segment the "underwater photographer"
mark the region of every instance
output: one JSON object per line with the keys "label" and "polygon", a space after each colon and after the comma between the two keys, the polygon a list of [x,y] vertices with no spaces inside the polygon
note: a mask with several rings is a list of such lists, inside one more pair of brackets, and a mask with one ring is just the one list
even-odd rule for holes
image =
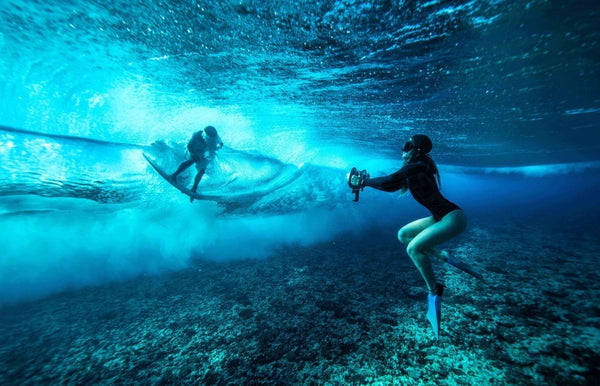
{"label": "underwater photographer", "polygon": [[427,316],[433,328],[436,338],[439,339],[439,334],[441,314],[441,299],[443,294],[444,286],[437,282],[429,256],[435,256],[456,267],[482,280],[484,279],[463,262],[451,259],[446,251],[440,251],[437,246],[456,237],[465,230],[467,223],[466,216],[461,208],[444,197],[440,191],[441,184],[439,172],[435,163],[429,155],[433,147],[432,141],[425,135],[420,134],[412,136],[405,144],[402,150],[403,166],[396,172],[387,176],[372,178],[366,170],[359,171],[353,167],[348,176],[348,184],[355,196],[354,201],[358,202],[360,191],[367,187],[387,192],[410,191],[415,200],[429,210],[431,216],[416,220],[402,227],[398,233],[398,239],[407,246],[406,251],[421,274],[429,291]]}

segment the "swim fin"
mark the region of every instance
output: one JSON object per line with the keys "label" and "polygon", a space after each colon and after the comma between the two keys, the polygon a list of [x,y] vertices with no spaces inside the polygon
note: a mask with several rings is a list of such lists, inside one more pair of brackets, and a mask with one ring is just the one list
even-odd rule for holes
{"label": "swim fin", "polygon": [[428,296],[428,308],[427,317],[432,326],[437,340],[439,340],[440,325],[441,319],[441,295],[437,294],[431,294],[431,292]]}
{"label": "swim fin", "polygon": [[483,282],[485,282],[485,281],[482,275],[478,273],[474,270],[466,263],[459,260],[455,260],[450,258],[445,254],[443,256],[443,260],[447,263],[473,276]]}

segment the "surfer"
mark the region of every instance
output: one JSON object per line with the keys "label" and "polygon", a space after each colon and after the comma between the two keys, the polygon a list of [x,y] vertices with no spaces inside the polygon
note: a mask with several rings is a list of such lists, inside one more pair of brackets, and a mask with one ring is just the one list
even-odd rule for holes
{"label": "surfer", "polygon": [[[190,159],[183,162],[174,173],[168,177],[175,183],[178,175],[192,165],[196,164],[197,173],[195,177],[193,186],[191,191],[195,193],[208,165],[215,157],[217,151],[223,147],[223,143],[220,138],[216,129],[212,126],[208,126],[203,130],[197,131],[192,136],[187,145],[187,147]],[[190,202],[193,202],[194,198],[190,196]]]}
{"label": "surfer", "polygon": [[464,263],[450,259],[446,252],[438,250],[436,246],[457,236],[466,228],[467,220],[463,210],[455,204],[443,197],[439,189],[441,185],[439,173],[435,163],[429,155],[433,145],[429,137],[425,135],[414,135],[402,148],[403,167],[391,175],[372,179],[366,171],[359,172],[353,169],[349,177],[349,184],[358,199],[358,192],[365,187],[369,187],[388,192],[401,191],[410,191],[415,200],[428,209],[432,215],[412,222],[401,228],[398,233],[398,239],[407,246],[406,251],[423,277],[429,291],[427,316],[438,340],[441,314],[441,302],[444,286],[436,281],[429,255],[435,256],[481,279],[481,276],[473,271]]}

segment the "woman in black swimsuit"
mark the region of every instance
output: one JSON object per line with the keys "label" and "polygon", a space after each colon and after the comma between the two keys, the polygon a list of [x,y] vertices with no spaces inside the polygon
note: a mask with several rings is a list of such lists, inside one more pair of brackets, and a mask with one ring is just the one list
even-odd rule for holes
{"label": "woman in black swimsuit", "polygon": [[[352,177],[351,184],[358,187],[370,187],[380,190],[389,192],[409,190],[414,198],[431,212],[431,216],[414,221],[401,228],[398,233],[398,239],[407,246],[407,252],[420,272],[425,281],[430,293],[428,298],[429,306],[428,317],[432,323],[437,336],[439,336],[439,320],[443,288],[442,284],[437,285],[431,262],[428,256],[432,255],[446,260],[448,255],[435,247],[453,238],[463,232],[466,227],[467,222],[465,214],[459,207],[442,196],[439,189],[440,178],[439,173],[435,164],[428,154],[432,148],[432,141],[426,135],[415,135],[404,145],[403,154],[404,165],[400,170],[388,176],[371,179],[367,177],[362,180],[359,175]],[[433,311],[437,315],[430,315]]]}

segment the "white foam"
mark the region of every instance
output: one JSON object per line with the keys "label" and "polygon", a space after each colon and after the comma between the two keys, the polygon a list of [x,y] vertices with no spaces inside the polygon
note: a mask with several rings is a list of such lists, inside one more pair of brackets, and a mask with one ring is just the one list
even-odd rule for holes
{"label": "white foam", "polygon": [[268,256],[278,247],[290,244],[310,245],[330,239],[341,232],[352,230],[359,231],[373,222],[382,209],[372,209],[381,205],[376,201],[358,206],[350,201],[340,203],[337,209],[312,209],[302,212],[272,216],[227,216],[222,214],[214,202],[202,202],[192,205],[186,200],[165,200],[140,204],[101,205],[91,201],[78,199],[48,199],[31,196],[19,196],[12,199],[4,198],[0,204],[0,245],[4,246],[0,259],[0,304],[42,297],[67,289],[127,279],[142,274],[153,274],[187,267],[194,258],[207,258],[219,261],[230,259],[259,258]]}

